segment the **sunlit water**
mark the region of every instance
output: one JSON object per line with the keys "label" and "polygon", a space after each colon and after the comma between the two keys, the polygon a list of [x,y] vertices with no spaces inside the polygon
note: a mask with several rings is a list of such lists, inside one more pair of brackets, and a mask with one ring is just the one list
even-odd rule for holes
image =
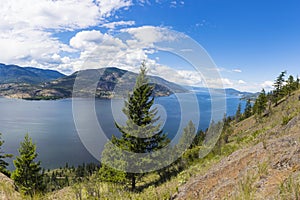
{"label": "sunlit water", "polygon": [[[2,148],[4,152],[18,155],[19,144],[23,139],[27,132],[37,145],[38,159],[42,162],[42,166],[46,168],[56,168],[62,166],[67,162],[69,166],[74,165],[91,162],[98,162],[85,148],[81,142],[76,130],[72,110],[72,99],[67,99],[52,101],[29,101],[13,99],[0,98],[0,131],[2,134],[2,138],[5,142]],[[122,124],[126,118],[121,112],[124,100],[108,100],[102,99],[95,101],[95,106],[99,123],[107,136],[109,137],[113,134],[118,135],[118,131],[113,124],[115,120]],[[158,107],[164,132],[168,133],[169,138],[173,138],[179,127],[181,117],[180,106],[181,102],[177,102],[175,94],[167,97],[162,97],[156,98],[155,103]],[[210,122],[210,112],[211,107],[210,102],[210,95],[207,93],[197,93],[197,98],[200,111],[199,129],[206,129]],[[226,115],[234,115],[239,102],[241,102],[237,96],[227,96],[226,100],[227,106]],[[192,117],[197,113],[197,109],[191,106],[188,111]],[[10,164],[9,169],[13,169],[12,159],[7,159]],[[83,99],[79,99],[84,103],[89,104],[91,100]],[[186,99],[182,98],[189,106],[189,102],[188,94]],[[83,108],[82,117],[86,114]],[[222,116],[226,111],[220,111]],[[242,102],[242,107],[244,107],[245,102]],[[179,94],[184,97],[185,94]]]}

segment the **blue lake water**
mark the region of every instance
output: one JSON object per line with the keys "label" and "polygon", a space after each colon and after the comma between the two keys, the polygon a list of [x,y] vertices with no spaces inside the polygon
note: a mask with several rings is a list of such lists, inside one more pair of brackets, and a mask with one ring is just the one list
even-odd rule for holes
{"label": "blue lake water", "polygon": [[[2,133],[2,138],[5,142],[2,148],[4,152],[18,155],[19,144],[23,139],[27,132],[37,145],[38,159],[42,162],[42,166],[46,168],[56,168],[65,165],[66,161],[70,165],[75,165],[91,162],[99,162],[88,151],[82,143],[76,129],[72,108],[72,99],[67,99],[52,101],[29,101],[13,99],[0,98],[0,133]],[[173,138],[179,128],[180,122],[183,112],[180,108],[183,101],[185,105],[185,118],[193,120],[198,113],[195,104],[189,102],[190,100],[187,94],[178,94],[182,97],[180,103],[177,99],[175,94],[167,97],[160,97],[155,99],[155,103],[159,111],[163,128],[170,138]],[[121,124],[125,122],[125,117],[121,112],[124,100],[108,100],[103,99],[95,101],[96,114],[99,124],[109,138],[112,134],[119,135],[118,131],[113,124],[115,120]],[[209,93],[200,92],[196,94],[197,104],[200,110],[199,126],[198,129],[206,129],[210,123],[211,117],[211,104]],[[240,100],[238,96],[226,96],[226,110],[219,111],[221,117],[225,112],[229,115],[234,115],[238,105],[241,101],[243,109],[245,102]],[[80,111],[80,117],[84,118],[86,114],[83,106]],[[82,135],[86,131],[93,131],[88,129],[94,127],[86,125],[86,130],[80,130]],[[92,103],[85,99],[80,99],[83,105]],[[10,164],[9,169],[13,169],[12,159],[7,159]],[[93,145],[97,148],[97,144]]]}

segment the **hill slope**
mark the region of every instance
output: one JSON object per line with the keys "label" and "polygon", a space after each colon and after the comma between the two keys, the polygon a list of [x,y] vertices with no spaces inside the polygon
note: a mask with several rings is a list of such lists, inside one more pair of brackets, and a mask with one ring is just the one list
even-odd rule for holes
{"label": "hill slope", "polygon": [[30,67],[20,67],[16,65],[9,65],[1,64],[0,62],[0,84],[7,83],[19,83],[36,84],[53,80],[59,78],[64,77],[65,75],[53,70],[47,70]]}
{"label": "hill slope", "polygon": [[234,125],[234,132],[230,139],[230,146],[238,145],[243,148],[236,151],[216,164],[203,175],[194,176],[184,185],[179,188],[179,192],[172,197],[175,199],[295,199],[299,198],[300,190],[300,129],[300,102],[299,100],[300,90],[290,97],[286,97],[279,106],[272,108],[271,116],[265,116],[262,120],[258,122],[252,117]]}

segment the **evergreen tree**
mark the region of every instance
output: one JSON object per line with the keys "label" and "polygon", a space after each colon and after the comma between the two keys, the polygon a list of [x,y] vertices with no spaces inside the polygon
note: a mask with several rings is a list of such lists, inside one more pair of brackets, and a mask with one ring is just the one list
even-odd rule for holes
{"label": "evergreen tree", "polygon": [[283,90],[282,92],[283,85],[285,81],[284,76],[285,78],[286,72],[287,71],[283,71],[277,78],[274,83],[273,85],[275,89],[273,93],[274,97],[273,99],[275,104],[277,105],[278,104],[278,100],[282,98],[283,92],[282,94]]}
{"label": "evergreen tree", "polygon": [[115,148],[114,143],[116,143],[116,138],[114,137],[111,142],[106,143],[103,152],[102,150],[101,161],[101,167],[99,171],[99,177],[101,181],[105,182],[109,182],[124,183],[126,180],[126,174],[124,171],[115,169],[103,163],[109,163],[112,161],[119,166],[119,169],[125,169],[127,163],[126,163],[122,157],[122,153],[119,148]]}
{"label": "evergreen tree", "polygon": [[[154,102],[154,98],[152,95],[154,87],[149,84],[146,75],[146,68],[143,62],[139,74],[137,77],[135,85],[133,91],[133,93],[129,95],[128,100],[125,101],[125,105],[123,111],[127,118],[126,125],[122,126],[116,123],[115,122],[116,126],[121,133],[121,139],[114,136],[112,138],[112,142],[120,148],[126,151],[137,153],[150,153],[162,148],[166,145],[169,141],[166,136],[161,129],[161,124],[154,124],[160,119],[157,116],[157,109],[153,109],[151,108]],[[135,190],[136,184],[136,178],[142,175],[141,171],[136,173],[126,173],[126,177],[130,179],[131,181],[132,190]],[[124,165],[131,166],[142,166],[143,163],[127,163]]]}
{"label": "evergreen tree", "polygon": [[[195,126],[192,121],[189,121],[188,125],[184,128],[182,135],[177,145],[178,148],[181,149],[185,146],[187,145],[185,144],[192,144],[192,143],[194,139],[196,134],[196,130]],[[189,148],[192,148],[192,145],[190,145]]]}
{"label": "evergreen tree", "polygon": [[236,113],[235,118],[236,122],[239,122],[241,119],[242,114],[241,111],[241,103],[239,103]]}
{"label": "evergreen tree", "polygon": [[287,90],[287,92],[289,96],[290,96],[292,92],[296,89],[295,84],[294,77],[291,75],[290,75],[287,81],[287,86],[286,84]]}
{"label": "evergreen tree", "polygon": [[202,130],[198,131],[198,132],[195,137],[192,144],[192,147],[199,146],[201,146],[202,145],[206,135],[204,131]]}
{"label": "evergreen tree", "polygon": [[3,159],[8,158],[10,158],[14,155],[9,154],[5,154],[1,149],[4,142],[5,141],[1,140],[1,138],[2,134],[0,132],[0,172],[8,176],[10,176],[10,172],[6,169],[9,164]]}
{"label": "evergreen tree", "polygon": [[14,160],[15,170],[12,174],[12,178],[24,194],[29,195],[32,197],[36,192],[42,189],[42,184],[43,178],[40,173],[41,169],[40,164],[40,162],[36,162],[34,161],[37,157],[38,154],[36,152],[36,146],[32,141],[28,134],[26,134],[23,142],[20,143],[19,153],[20,155]]}
{"label": "evergreen tree", "polygon": [[249,118],[252,114],[252,108],[251,101],[249,98],[246,103],[245,109],[244,112],[244,116],[245,118]]}
{"label": "evergreen tree", "polygon": [[253,109],[254,109],[254,113],[256,113],[260,118],[261,116],[265,111],[267,106],[267,97],[264,89],[262,89],[262,90],[255,102]]}

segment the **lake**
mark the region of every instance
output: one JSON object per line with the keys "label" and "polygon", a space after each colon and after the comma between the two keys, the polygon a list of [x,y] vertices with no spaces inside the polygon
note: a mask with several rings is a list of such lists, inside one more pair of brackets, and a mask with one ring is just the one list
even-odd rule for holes
{"label": "lake", "polygon": [[[6,153],[10,153],[17,155],[20,142],[24,139],[24,136],[27,132],[37,145],[38,159],[41,161],[44,168],[56,168],[62,166],[67,162],[69,166],[74,165],[91,162],[99,162],[89,152],[81,142],[80,136],[84,135],[85,131],[90,132],[95,131],[93,126],[88,124],[83,128],[75,126],[72,108],[72,99],[66,99],[51,101],[29,101],[14,99],[0,98],[0,131],[2,134],[2,139],[6,141],[1,149]],[[161,122],[163,125],[163,130],[167,133],[169,138],[173,138],[179,128],[182,112],[179,107],[183,101],[188,114],[186,118],[190,117],[193,121],[197,113],[194,104],[191,104],[187,94],[177,94],[182,97],[179,103],[175,94],[167,97],[159,97],[155,99],[155,103],[161,117]],[[113,134],[118,135],[118,131],[114,125],[115,119],[119,124],[124,124],[126,118],[121,112],[125,100],[119,99],[110,100],[106,99],[97,99],[95,102],[96,113],[99,124],[108,138]],[[211,107],[210,94],[203,92],[196,93],[197,103],[200,109],[199,129],[206,129],[210,123],[211,117]],[[243,109],[246,102],[240,100],[238,96],[227,96],[226,101],[227,115],[234,115],[238,105],[241,101]],[[79,112],[81,117],[88,121],[86,117],[86,108],[83,106],[77,109],[77,118]],[[92,103],[87,99],[77,99],[83,105],[89,105]],[[7,159],[10,164],[9,169],[13,169],[12,159]],[[93,148],[99,148],[96,142]],[[222,116],[225,111],[219,111]],[[80,128],[80,134],[76,133]]]}

